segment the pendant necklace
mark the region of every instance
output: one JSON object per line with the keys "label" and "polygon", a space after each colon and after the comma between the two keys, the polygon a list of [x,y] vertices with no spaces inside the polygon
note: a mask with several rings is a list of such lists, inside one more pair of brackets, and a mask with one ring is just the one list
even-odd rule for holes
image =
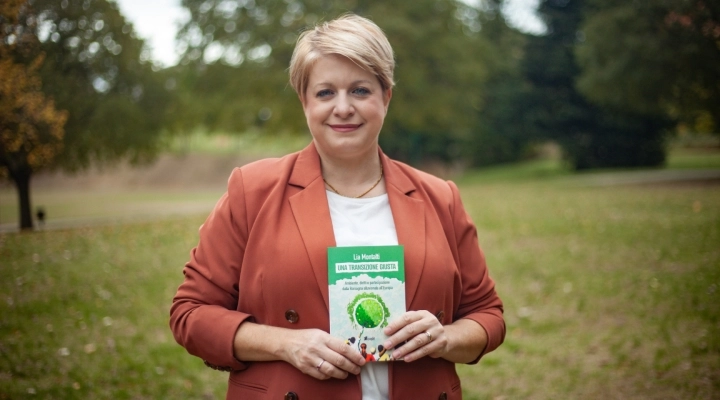
{"label": "pendant necklace", "polygon": [[324,176],[323,179],[324,183],[335,193],[339,195],[344,197],[357,198],[361,198],[367,194],[371,191],[379,184],[382,179],[383,175],[383,170],[382,163],[380,164],[381,170],[381,172],[379,177],[375,183],[367,190],[361,194],[357,196],[347,196],[340,193],[329,183],[325,180]]}

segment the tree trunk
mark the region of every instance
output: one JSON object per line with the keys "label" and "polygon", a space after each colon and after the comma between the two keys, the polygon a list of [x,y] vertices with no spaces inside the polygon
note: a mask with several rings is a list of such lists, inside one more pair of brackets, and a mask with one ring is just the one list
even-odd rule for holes
{"label": "tree trunk", "polygon": [[19,204],[20,230],[30,230],[34,229],[31,209],[30,186],[31,171],[28,167],[28,169],[11,174],[17,189]]}

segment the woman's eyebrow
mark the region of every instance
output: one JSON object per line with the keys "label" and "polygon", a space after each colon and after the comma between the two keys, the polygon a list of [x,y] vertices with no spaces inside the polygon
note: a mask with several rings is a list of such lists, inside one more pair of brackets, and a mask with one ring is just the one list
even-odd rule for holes
{"label": "woman's eyebrow", "polygon": [[[311,88],[324,87],[335,87],[334,83],[328,82],[320,82],[311,86]],[[362,83],[365,84],[372,84],[372,81],[367,79],[362,79],[351,82],[350,86],[355,86]]]}

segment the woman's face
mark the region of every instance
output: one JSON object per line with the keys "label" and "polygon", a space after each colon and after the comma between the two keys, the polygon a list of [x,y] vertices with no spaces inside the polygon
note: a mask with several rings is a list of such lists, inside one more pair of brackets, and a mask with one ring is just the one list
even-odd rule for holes
{"label": "woman's face", "polygon": [[345,57],[334,55],[327,55],[317,61],[310,72],[307,89],[301,100],[308,125],[319,153],[323,157],[342,159],[358,159],[371,156],[377,152],[378,135],[382,127],[392,94],[391,90],[383,91],[379,81],[373,74],[363,70]]}

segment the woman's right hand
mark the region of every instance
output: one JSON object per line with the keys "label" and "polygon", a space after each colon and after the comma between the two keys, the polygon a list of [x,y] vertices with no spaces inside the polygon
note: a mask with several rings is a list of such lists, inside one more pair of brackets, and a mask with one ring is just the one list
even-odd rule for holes
{"label": "woman's right hand", "polygon": [[259,324],[247,321],[242,323],[236,332],[233,343],[234,358],[241,361],[272,361],[281,360],[289,363],[302,372],[315,378],[323,380],[331,378],[344,379],[350,374],[359,374],[361,368],[366,362],[360,353],[352,346],[346,344],[344,340],[332,336],[323,330],[315,329],[306,329],[296,330]]}
{"label": "woman's right hand", "polygon": [[281,353],[283,360],[289,363],[302,372],[315,378],[323,380],[331,378],[344,379],[350,374],[356,375],[360,373],[361,368],[366,362],[360,353],[351,346],[347,345],[344,340],[332,336],[326,332],[318,329],[307,329],[303,330],[291,330],[287,336],[287,345],[282,348]]}

